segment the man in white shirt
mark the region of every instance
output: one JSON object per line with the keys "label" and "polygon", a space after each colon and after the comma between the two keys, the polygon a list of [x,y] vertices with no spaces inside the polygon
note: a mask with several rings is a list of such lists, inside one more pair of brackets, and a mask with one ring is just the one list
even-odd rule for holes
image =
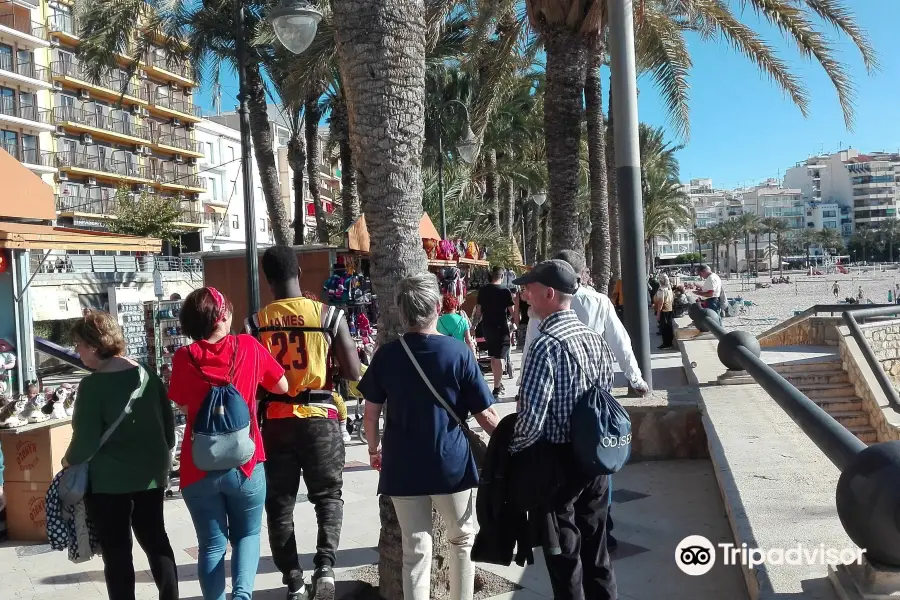
{"label": "man in white shirt", "polygon": [[723,286],[720,277],[712,271],[708,265],[702,264],[699,269],[699,275],[704,281],[701,291],[697,292],[698,296],[705,298],[704,307],[712,310],[718,314],[721,314],[721,299],[723,291]]}
{"label": "man in white shirt", "polygon": [[[643,379],[641,371],[634,356],[629,335],[616,314],[613,304],[607,296],[587,286],[579,285],[572,302],[572,308],[584,325],[602,335],[623,371],[631,388],[640,393],[648,392],[649,388]],[[573,250],[566,250],[557,254],[554,258],[568,262],[582,279],[586,267],[583,255]],[[528,323],[525,346],[522,359],[523,364],[531,342],[538,336],[540,321],[535,315],[530,317]]]}

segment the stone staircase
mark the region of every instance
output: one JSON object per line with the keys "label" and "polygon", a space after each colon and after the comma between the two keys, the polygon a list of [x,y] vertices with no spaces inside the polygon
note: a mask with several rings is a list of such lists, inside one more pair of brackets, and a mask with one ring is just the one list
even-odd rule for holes
{"label": "stone staircase", "polygon": [[841,358],[830,359],[802,364],[794,363],[786,363],[779,365],[772,365],[772,368],[860,439],[868,444],[876,443],[877,439],[877,432],[870,424],[868,414],[862,410],[862,400],[856,395],[854,386],[850,383],[848,375],[843,369]]}

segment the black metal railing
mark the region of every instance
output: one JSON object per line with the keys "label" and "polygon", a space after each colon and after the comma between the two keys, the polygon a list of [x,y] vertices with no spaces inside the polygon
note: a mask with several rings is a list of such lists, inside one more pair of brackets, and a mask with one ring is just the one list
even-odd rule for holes
{"label": "black metal railing", "polygon": [[33,104],[23,104],[19,98],[18,102],[17,99],[8,97],[0,97],[0,114],[8,116],[20,118],[40,123],[50,124],[50,111],[46,109],[40,109]]}
{"label": "black metal railing", "polygon": [[836,509],[842,525],[851,540],[866,551],[866,560],[896,568],[900,566],[900,523],[895,517],[896,506],[900,506],[900,442],[894,441],[868,446],[759,358],[762,350],[757,339],[749,333],[741,331],[725,332],[716,313],[695,303],[690,309],[690,315],[699,331],[712,333],[719,341],[717,353],[722,364],[730,370],[745,370],[770,396],[841,472],[836,491]]}
{"label": "black metal railing", "polygon": [[77,35],[77,26],[75,16],[71,14],[57,13],[48,17],[48,28],[50,32],[54,32],[65,33],[73,36]]}
{"label": "black metal railing", "polygon": [[146,91],[134,82],[122,80],[110,75],[102,76],[97,80],[90,76],[87,70],[78,59],[73,58],[65,60],[56,60],[51,63],[51,69],[53,76],[74,78],[110,91],[116,94],[146,99]]}
{"label": "black metal railing", "polygon": [[45,67],[41,67],[36,65],[33,60],[15,61],[11,55],[4,54],[0,56],[0,70],[21,75],[47,83],[50,82],[49,70]]}
{"label": "black metal railing", "polygon": [[107,131],[139,138],[150,141],[151,137],[149,129],[146,125],[135,124],[132,120],[109,114],[99,114],[93,110],[87,110],[71,106],[55,106],[53,110],[53,124],[74,123],[84,125]]}
{"label": "black metal railing", "polygon": [[887,397],[890,407],[896,412],[900,413],[900,397],[889,376],[882,366],[873,349],[864,335],[859,324],[870,318],[897,316],[900,312],[900,305],[895,304],[878,307],[868,307],[855,310],[848,310],[843,313],[842,317],[851,334],[859,346],[867,363],[878,381],[880,387]]}
{"label": "black metal railing", "polygon": [[77,212],[109,216],[116,213],[118,205],[117,200],[114,196],[104,199],[89,196],[84,194],[68,195],[62,195],[56,194],[56,210],[63,212]]}

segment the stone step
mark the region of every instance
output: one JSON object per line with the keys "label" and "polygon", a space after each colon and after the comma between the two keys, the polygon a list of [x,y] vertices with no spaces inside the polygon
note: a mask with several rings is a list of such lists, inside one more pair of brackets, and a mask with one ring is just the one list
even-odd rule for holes
{"label": "stone step", "polygon": [[847,429],[865,443],[870,444],[877,442],[877,433],[875,429],[870,426],[852,426]]}
{"label": "stone step", "polygon": [[808,373],[790,373],[782,375],[786,380],[797,387],[804,384],[828,384],[832,385],[849,383],[849,375],[845,372],[838,369],[833,371],[819,371]]}
{"label": "stone step", "polygon": [[826,410],[832,417],[847,428],[858,427],[868,427],[870,424],[868,414],[860,410],[854,411],[830,411]]}
{"label": "stone step", "polygon": [[849,396],[845,397],[833,397],[810,399],[816,404],[831,414],[833,412],[838,412],[861,411],[862,407],[862,403],[861,399],[855,396]]}
{"label": "stone step", "polygon": [[779,365],[773,365],[772,367],[775,371],[784,376],[788,374],[799,373],[803,374],[813,372],[842,370],[842,362],[840,358],[836,358],[832,360],[827,360],[805,363],[790,363]]}
{"label": "stone step", "polygon": [[794,386],[811,399],[834,397],[846,397],[855,395],[855,386],[848,384],[811,384],[801,383]]}

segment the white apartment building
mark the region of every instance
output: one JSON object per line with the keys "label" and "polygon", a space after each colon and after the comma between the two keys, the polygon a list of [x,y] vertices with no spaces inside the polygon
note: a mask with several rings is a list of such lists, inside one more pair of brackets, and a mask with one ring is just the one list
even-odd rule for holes
{"label": "white apartment building", "polygon": [[[293,220],[295,197],[293,171],[288,160],[288,146],[291,136],[291,129],[280,107],[270,103],[267,108],[278,169],[282,200]],[[328,127],[320,127],[318,143],[320,181],[320,195],[325,213],[332,214],[335,209],[335,200],[339,197],[341,188],[340,171],[334,167],[326,151],[328,143]],[[304,224],[304,236],[308,243],[315,240],[315,209],[308,188],[308,180],[304,180],[303,201],[305,215]],[[237,130],[239,126],[239,120],[236,112],[227,112],[217,116],[210,117],[211,120]],[[257,177],[254,184],[258,189],[260,197],[262,193],[261,185]],[[303,127],[302,120],[298,126]]]}
{"label": "white apartment building", "polygon": [[[201,179],[205,180],[206,191],[199,196],[203,206],[203,222],[208,227],[202,232],[201,251],[221,251],[245,248],[246,232],[243,180],[240,165],[240,132],[225,125],[208,120],[204,120],[196,126],[195,132],[198,148],[204,155],[198,161]],[[264,246],[273,243],[274,239],[267,214],[267,209],[254,159],[252,163],[252,186],[254,191],[255,225],[258,245]]]}
{"label": "white apartment building", "polygon": [[745,189],[742,194],[742,204],[744,212],[757,215],[760,219],[775,217],[784,220],[793,230],[800,230],[806,227],[806,207],[802,192],[799,188],[787,188],[783,187],[773,180],[768,180],[764,184]]}

